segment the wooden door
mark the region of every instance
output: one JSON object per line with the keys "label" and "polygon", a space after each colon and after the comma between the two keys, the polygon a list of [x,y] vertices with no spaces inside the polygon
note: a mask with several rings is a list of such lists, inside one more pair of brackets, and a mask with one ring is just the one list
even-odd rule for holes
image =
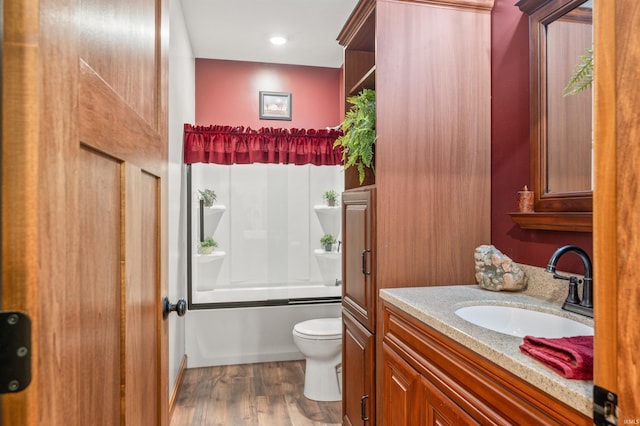
{"label": "wooden door", "polygon": [[634,0],[594,1],[594,146],[595,150],[594,213],[594,316],[595,325],[594,384],[618,394],[618,424],[638,424],[640,420],[640,350],[640,329],[637,325],[637,319],[640,314],[640,288],[633,278],[640,267],[640,185],[640,169],[638,165],[640,158],[640,114],[639,79],[640,55],[640,3]]}
{"label": "wooden door", "polygon": [[374,219],[375,188],[369,188],[361,190],[352,190],[344,192],[342,198],[343,204],[343,305],[371,332],[375,332],[376,293],[375,282],[375,254],[373,250],[375,246],[373,229]]}
{"label": "wooden door", "polygon": [[4,0],[2,135],[2,310],[22,310],[32,318],[32,383],[23,391],[2,396],[2,425],[147,425],[168,423],[167,346],[167,324],[162,319],[160,300],[166,292],[166,164],[167,160],[166,101],[168,8],[165,0]]}

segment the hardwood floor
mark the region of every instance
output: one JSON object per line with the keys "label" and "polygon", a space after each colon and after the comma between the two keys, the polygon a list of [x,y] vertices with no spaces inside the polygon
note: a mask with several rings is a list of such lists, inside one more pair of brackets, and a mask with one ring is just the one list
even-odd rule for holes
{"label": "hardwood floor", "polygon": [[304,361],[294,361],[222,366],[190,369],[186,370],[183,382],[177,398],[176,405],[171,421],[171,426],[203,425],[238,426],[252,425],[267,426],[302,426],[341,425],[341,402],[320,402],[308,400],[303,394],[304,372]]}

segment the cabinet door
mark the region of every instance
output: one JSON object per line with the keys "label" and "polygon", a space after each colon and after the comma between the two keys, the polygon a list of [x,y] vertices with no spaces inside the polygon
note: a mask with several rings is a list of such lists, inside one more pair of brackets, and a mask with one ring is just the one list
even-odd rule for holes
{"label": "cabinet door", "polygon": [[383,344],[382,365],[382,385],[383,389],[382,408],[383,418],[382,425],[399,426],[414,426],[419,424],[420,415],[419,398],[419,394],[421,383],[421,377],[418,371],[411,366],[399,356],[395,353],[385,344]]}
{"label": "cabinet door", "polygon": [[480,425],[472,417],[395,352],[387,344],[383,344],[382,358],[383,390],[382,406],[383,426],[461,426]]}
{"label": "cabinet door", "polygon": [[343,309],[343,362],[342,366],[343,378],[342,388],[343,425],[347,426],[358,425],[375,425],[375,341],[375,336],[366,329],[352,316]]}
{"label": "cabinet door", "polygon": [[374,234],[372,225],[374,221],[374,207],[375,187],[364,190],[347,191],[343,193],[343,306],[371,332],[375,332],[375,271]]}
{"label": "cabinet door", "polygon": [[418,424],[428,426],[475,426],[481,424],[446,395],[442,392],[430,381],[423,377],[420,395],[420,400],[418,405],[424,411],[420,414],[424,417]]}

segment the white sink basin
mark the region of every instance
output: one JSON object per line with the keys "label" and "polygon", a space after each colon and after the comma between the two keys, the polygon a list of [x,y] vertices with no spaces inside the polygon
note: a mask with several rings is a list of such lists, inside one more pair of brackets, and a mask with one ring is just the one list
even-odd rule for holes
{"label": "white sink basin", "polygon": [[552,314],[521,308],[507,306],[485,305],[476,305],[456,309],[455,314],[465,320],[481,327],[505,334],[520,337],[529,336],[553,338],[583,335],[593,335],[593,328],[589,326],[570,319]]}

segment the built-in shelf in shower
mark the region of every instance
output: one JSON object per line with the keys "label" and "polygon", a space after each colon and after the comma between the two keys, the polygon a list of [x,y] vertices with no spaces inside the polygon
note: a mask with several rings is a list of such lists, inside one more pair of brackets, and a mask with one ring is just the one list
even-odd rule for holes
{"label": "built-in shelf in shower", "polygon": [[335,251],[328,252],[323,249],[315,249],[314,252],[324,284],[335,284],[336,280],[341,279],[341,260],[342,256],[341,252]]}
{"label": "built-in shelf in shower", "polygon": [[205,236],[212,236],[215,232],[226,209],[225,205],[213,205],[212,207],[203,207],[204,219],[204,224]]}
{"label": "built-in shelf in shower", "polygon": [[196,203],[196,214],[199,218],[198,222],[199,224],[194,236],[195,244],[194,250],[195,256],[194,272],[196,272],[195,287],[196,291],[210,291],[214,289],[224,260],[226,255],[226,251],[216,250],[209,254],[201,254],[197,253],[197,249],[198,241],[204,238],[211,237],[215,239],[215,233],[226,209],[225,205],[215,205],[208,207],[204,207],[198,200]]}
{"label": "built-in shelf in shower", "polygon": [[198,263],[197,273],[198,274],[196,287],[197,291],[209,291],[214,290],[216,282],[222,266],[226,253],[225,251],[220,251],[216,250],[210,254],[198,254],[196,258]]}
{"label": "built-in shelf in shower", "polygon": [[340,234],[341,214],[341,207],[339,206],[315,205],[313,208],[317,216],[322,228],[324,234],[330,234],[337,238]]}
{"label": "built-in shelf in shower", "polygon": [[207,263],[212,262],[220,258],[225,258],[223,257],[227,254],[223,251],[215,251],[209,254],[201,254],[199,253],[196,255],[199,263]]}

